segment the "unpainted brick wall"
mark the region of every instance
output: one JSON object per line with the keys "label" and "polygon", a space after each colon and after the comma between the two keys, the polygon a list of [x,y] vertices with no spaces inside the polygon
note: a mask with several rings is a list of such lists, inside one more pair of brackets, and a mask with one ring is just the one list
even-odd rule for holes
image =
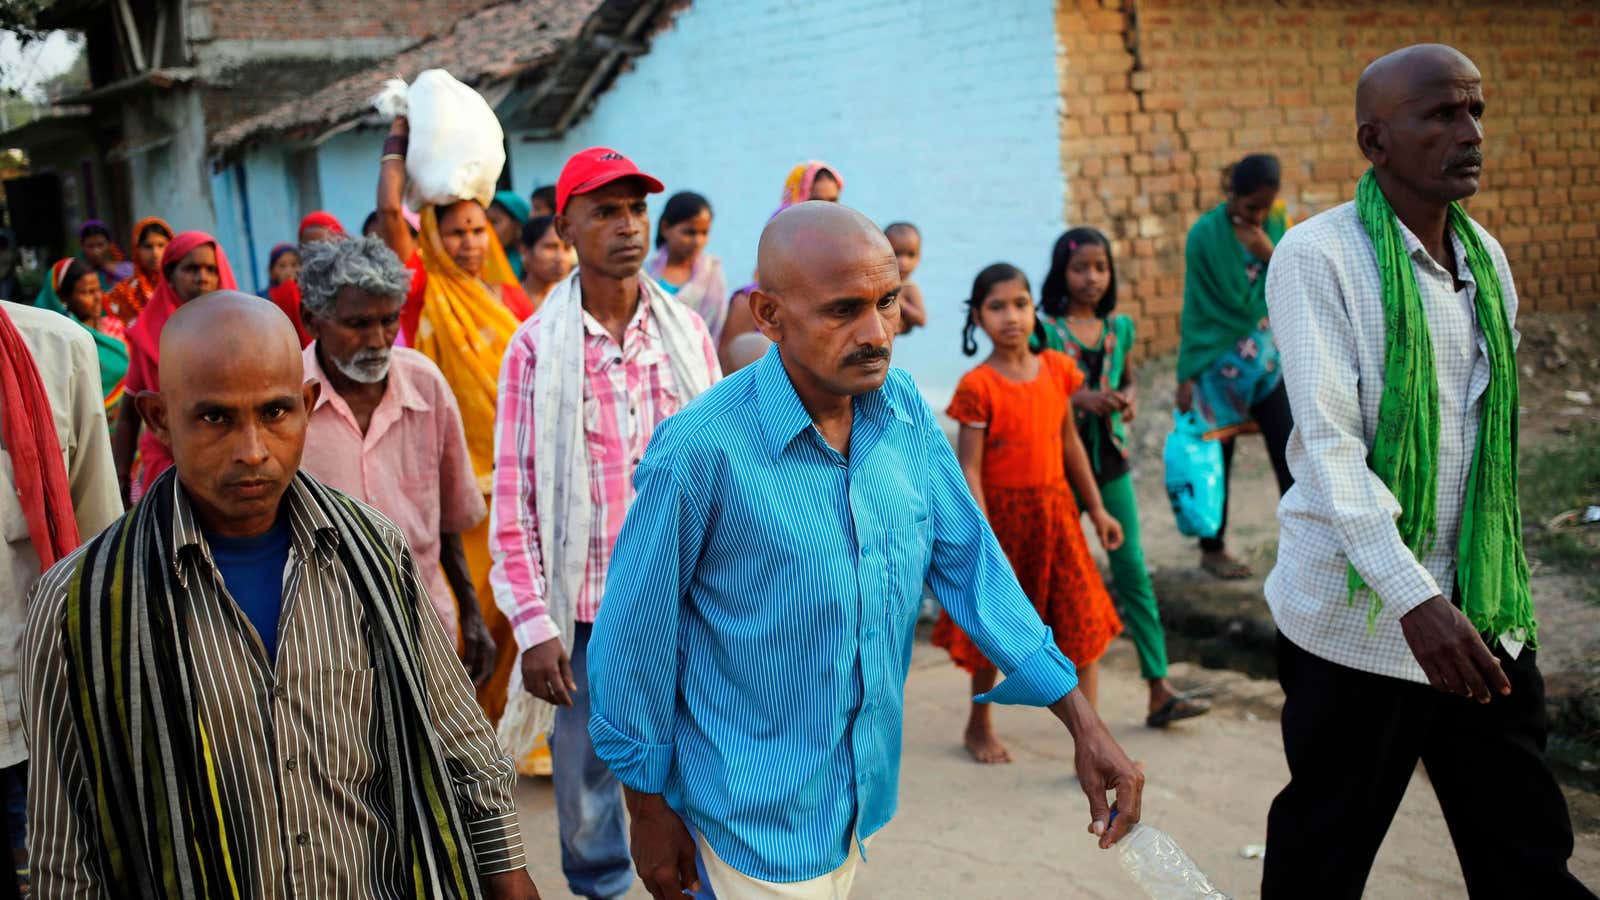
{"label": "unpainted brick wall", "polygon": [[1059,0],[1056,14],[1062,90],[1061,149],[1067,184],[1066,221],[1099,227],[1115,240],[1122,310],[1138,317],[1144,349],[1160,352],[1176,347],[1183,286],[1183,248],[1187,231],[1200,214],[1222,200],[1223,167],[1249,152],[1274,152],[1284,164],[1283,197],[1296,220],[1346,201],[1367,164],[1354,143],[1355,82],[1366,64],[1387,51],[1424,40],[1452,44],[1472,58],[1484,75],[1486,164],[1482,191],[1465,205],[1503,243],[1526,310],[1563,310],[1600,304],[1600,243],[1596,223],[1600,210],[1600,17],[1591,2],[1500,4],[1463,0],[1393,1],[1385,4],[1250,0]]}
{"label": "unpainted brick wall", "polygon": [[301,39],[422,37],[447,31],[461,18],[498,0],[202,0],[211,29],[210,38],[218,40],[297,40]]}

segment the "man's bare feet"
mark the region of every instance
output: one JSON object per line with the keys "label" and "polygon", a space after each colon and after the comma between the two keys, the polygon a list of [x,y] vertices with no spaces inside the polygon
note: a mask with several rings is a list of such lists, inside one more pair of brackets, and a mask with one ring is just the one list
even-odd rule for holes
{"label": "man's bare feet", "polygon": [[983,764],[1004,764],[1013,762],[1009,752],[999,740],[991,727],[975,727],[969,725],[964,735],[964,744],[976,762]]}
{"label": "man's bare feet", "polygon": [[1216,577],[1227,580],[1238,580],[1250,578],[1254,575],[1253,569],[1247,564],[1231,555],[1226,550],[1204,551],[1201,556],[1201,568]]}

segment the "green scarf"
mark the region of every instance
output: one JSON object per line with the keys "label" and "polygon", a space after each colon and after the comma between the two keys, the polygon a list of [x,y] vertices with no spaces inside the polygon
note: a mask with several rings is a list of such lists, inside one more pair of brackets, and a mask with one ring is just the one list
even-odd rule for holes
{"label": "green scarf", "polygon": [[[1202,215],[1190,230],[1185,247],[1185,276],[1177,378],[1181,383],[1197,376],[1242,338],[1254,331],[1267,314],[1264,270],[1252,284],[1245,268],[1244,249],[1237,239],[1225,202]],[[1275,203],[1262,228],[1276,245],[1290,224],[1283,205]]]}
{"label": "green scarf", "polygon": [[[1518,388],[1514,349],[1496,266],[1464,211],[1454,202],[1448,209],[1448,226],[1464,245],[1467,263],[1476,284],[1475,316],[1488,348],[1491,380],[1481,403],[1479,427],[1459,530],[1456,578],[1465,615],[1480,632],[1493,636],[1520,631],[1532,647],[1536,630],[1523,545],[1518,494]],[[1397,526],[1403,542],[1419,559],[1431,550],[1436,528],[1436,472],[1439,438],[1438,387],[1427,317],[1397,219],[1370,170],[1360,179],[1356,194],[1356,210],[1376,252],[1385,322],[1384,378],[1375,439],[1367,462],[1402,506]],[[1352,602],[1365,583],[1352,566],[1348,574]],[[1383,601],[1372,591],[1368,622],[1374,622]]]}
{"label": "green scarf", "polygon": [[[273,887],[242,882],[246,868],[238,842],[230,840],[223,804],[235,802],[222,784],[211,733],[195,694],[185,591],[177,582],[172,526],[178,490],[175,469],[162,474],[133,509],[89,543],[69,583],[63,634],[76,736],[86,765],[96,817],[94,832],[101,870],[122,896],[153,898],[235,898],[274,893]],[[396,834],[416,898],[481,898],[466,825],[452,799],[450,771],[435,735],[422,667],[416,582],[390,551],[371,520],[353,500],[300,473],[283,501],[312,503],[334,522],[338,533],[337,564],[344,566],[369,623],[368,648],[380,674],[375,697]]]}
{"label": "green scarf", "polygon": [[130,361],[129,349],[125,341],[120,338],[90,327],[72,313],[57,291],[54,281],[58,274],[54,267],[45,276],[44,283],[34,302],[36,307],[57,312],[76,322],[92,335],[95,341],[102,385],[103,400],[110,414],[123,395],[123,385]]}

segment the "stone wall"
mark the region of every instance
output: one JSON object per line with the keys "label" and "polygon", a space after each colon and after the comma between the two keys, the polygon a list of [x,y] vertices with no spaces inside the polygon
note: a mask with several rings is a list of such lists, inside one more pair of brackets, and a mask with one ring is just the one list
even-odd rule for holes
{"label": "stone wall", "polygon": [[1354,143],[1354,88],[1362,67],[1384,52],[1419,41],[1447,42],[1471,56],[1484,74],[1486,99],[1483,191],[1468,203],[1469,212],[1497,236],[1508,253],[1525,309],[1563,310],[1600,304],[1600,246],[1596,222],[1600,201],[1600,16],[1590,2],[1497,4],[1459,0],[1383,4],[1252,0],[1062,0],[1056,14],[1062,96],[1061,155],[1067,182],[1065,220],[1099,227],[1115,239],[1124,310],[1139,317],[1145,347],[1159,352],[1176,346],[1181,303],[1185,232],[1200,214],[1222,200],[1222,169],[1249,152],[1273,152],[1284,163],[1283,197],[1299,219],[1347,200],[1366,165]]}

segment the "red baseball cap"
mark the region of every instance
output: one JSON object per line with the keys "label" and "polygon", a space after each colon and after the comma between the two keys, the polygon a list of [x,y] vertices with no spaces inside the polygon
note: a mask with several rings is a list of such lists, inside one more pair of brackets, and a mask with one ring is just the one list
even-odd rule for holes
{"label": "red baseball cap", "polygon": [[594,147],[580,151],[569,158],[560,174],[557,184],[556,213],[563,213],[570,197],[592,191],[620,179],[632,177],[642,179],[648,193],[658,193],[664,190],[663,184],[656,178],[640,171],[632,161],[617,151],[604,147]]}

